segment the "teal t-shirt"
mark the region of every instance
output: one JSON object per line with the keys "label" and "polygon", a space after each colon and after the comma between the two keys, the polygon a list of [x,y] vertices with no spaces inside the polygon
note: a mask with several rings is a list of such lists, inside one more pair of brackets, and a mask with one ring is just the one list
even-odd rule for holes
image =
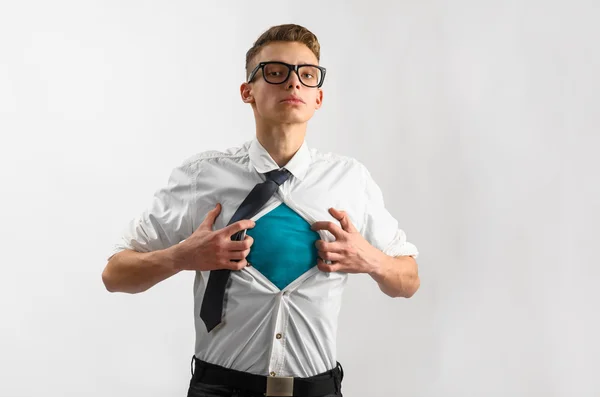
{"label": "teal t-shirt", "polygon": [[254,228],[248,229],[246,234],[255,239],[246,258],[248,262],[270,280],[277,288],[282,289],[317,264],[318,251],[314,243],[321,238],[317,232],[310,229],[310,224],[283,202],[277,207],[257,220]]}

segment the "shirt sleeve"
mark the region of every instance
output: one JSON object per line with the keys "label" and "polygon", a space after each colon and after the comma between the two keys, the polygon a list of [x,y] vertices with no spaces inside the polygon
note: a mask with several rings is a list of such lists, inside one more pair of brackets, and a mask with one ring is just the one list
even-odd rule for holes
{"label": "shirt sleeve", "polygon": [[155,191],[150,205],[135,217],[130,220],[122,231],[120,240],[114,244],[112,250],[109,254],[108,259],[120,251],[128,249],[140,252],[148,252],[165,249],[176,244],[190,236],[193,232],[194,219],[193,204],[196,193],[195,179],[191,170],[191,162],[185,161],[171,171],[167,184]]}
{"label": "shirt sleeve", "polygon": [[412,256],[417,259],[419,253],[416,246],[408,241],[405,232],[398,227],[398,222],[389,212],[385,207],[381,189],[373,179],[367,168],[361,164],[366,199],[365,202],[365,214],[361,234],[369,243],[389,256]]}

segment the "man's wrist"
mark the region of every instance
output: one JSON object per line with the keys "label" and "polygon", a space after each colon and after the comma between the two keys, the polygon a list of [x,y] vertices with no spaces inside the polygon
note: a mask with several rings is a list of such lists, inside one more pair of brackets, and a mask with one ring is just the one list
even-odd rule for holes
{"label": "man's wrist", "polygon": [[180,244],[176,244],[168,248],[161,250],[153,251],[150,253],[151,255],[148,259],[155,264],[162,266],[174,273],[177,273],[184,269],[182,267],[181,252],[181,248]]}
{"label": "man's wrist", "polygon": [[377,250],[372,256],[369,262],[369,269],[368,273],[375,281],[379,282],[383,281],[387,272],[386,270],[388,266],[388,256],[382,252]]}

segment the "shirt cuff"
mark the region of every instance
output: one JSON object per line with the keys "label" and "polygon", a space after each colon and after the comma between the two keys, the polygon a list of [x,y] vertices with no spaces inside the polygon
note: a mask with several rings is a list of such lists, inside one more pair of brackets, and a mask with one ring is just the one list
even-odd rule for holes
{"label": "shirt cuff", "polygon": [[406,240],[406,235],[404,231],[400,229],[397,229],[395,238],[393,240],[383,251],[386,255],[391,256],[411,256],[416,259],[419,254],[417,247],[413,244],[407,241]]}

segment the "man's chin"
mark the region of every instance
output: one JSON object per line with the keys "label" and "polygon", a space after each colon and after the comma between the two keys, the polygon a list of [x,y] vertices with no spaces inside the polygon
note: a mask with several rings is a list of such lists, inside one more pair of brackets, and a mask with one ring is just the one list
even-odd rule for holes
{"label": "man's chin", "polygon": [[273,118],[278,122],[282,124],[299,124],[306,123],[310,118],[310,117],[298,115],[299,114],[280,114]]}

